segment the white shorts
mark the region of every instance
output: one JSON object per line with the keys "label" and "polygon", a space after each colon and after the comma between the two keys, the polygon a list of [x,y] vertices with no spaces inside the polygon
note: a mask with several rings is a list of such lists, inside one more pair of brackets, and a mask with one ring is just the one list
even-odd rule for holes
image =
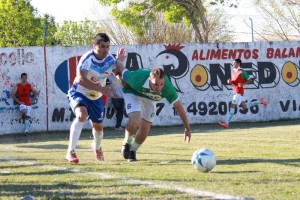
{"label": "white shorts", "polygon": [[233,104],[240,106],[241,103],[246,101],[246,100],[243,95],[239,94],[233,94],[232,103]]}
{"label": "white shorts", "polygon": [[156,102],[152,100],[142,97],[132,94],[128,93],[124,93],[123,95],[125,102],[126,113],[129,115],[130,113],[137,112],[141,112],[141,117],[146,121],[152,123],[154,120],[156,113]]}
{"label": "white shorts", "polygon": [[20,111],[25,110],[26,110],[26,116],[30,117],[31,115],[31,106],[27,106],[23,104],[22,103],[19,107],[19,109]]}

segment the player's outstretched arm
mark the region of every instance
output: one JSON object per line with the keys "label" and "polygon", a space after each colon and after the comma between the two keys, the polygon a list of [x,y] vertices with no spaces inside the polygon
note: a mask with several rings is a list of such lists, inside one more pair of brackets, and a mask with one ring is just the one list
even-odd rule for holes
{"label": "player's outstretched arm", "polygon": [[191,136],[191,132],[189,122],[184,109],[182,104],[180,100],[177,100],[173,105],[180,117],[183,123],[185,128],[184,133],[184,140],[188,143],[190,142]]}
{"label": "player's outstretched arm", "polygon": [[121,48],[119,49],[118,49],[116,57],[117,59],[116,67],[117,67],[118,74],[122,75],[122,73],[125,69],[125,68],[123,64],[123,63],[125,60],[127,56],[126,53],[125,49]]}

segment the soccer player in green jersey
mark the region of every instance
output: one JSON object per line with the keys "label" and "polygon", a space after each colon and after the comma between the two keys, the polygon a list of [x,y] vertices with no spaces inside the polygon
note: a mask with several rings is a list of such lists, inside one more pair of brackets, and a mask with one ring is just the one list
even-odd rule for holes
{"label": "soccer player in green jersey", "polygon": [[[175,108],[181,119],[185,128],[184,131],[184,140],[189,144],[191,137],[191,132],[189,122],[182,104],[175,89],[167,77],[162,69],[156,67],[150,70],[148,69],[139,69],[134,71],[130,71],[121,66],[117,66],[119,72],[122,76],[122,79],[124,83],[123,94],[125,101],[125,107],[129,119],[125,131],[125,137],[123,142],[122,153],[124,158],[131,162],[136,161],[136,152],[146,139],[150,130],[153,121],[156,114],[156,102],[164,98]],[[126,50],[122,49],[121,50],[124,54]]]}
{"label": "soccer player in green jersey", "polygon": [[260,98],[258,102],[258,100],[249,102],[251,101],[246,102],[246,100],[244,97],[244,85],[252,83],[253,81],[250,77],[245,71],[240,68],[240,66],[242,63],[240,59],[235,59],[233,63],[233,68],[231,72],[231,79],[228,79],[227,82],[232,85],[233,97],[231,105],[228,113],[225,122],[219,122],[219,125],[225,128],[228,128],[230,122],[232,117],[233,117],[235,109],[238,105],[245,109],[249,108],[256,105],[261,104],[265,106],[267,106],[267,104],[263,98]]}

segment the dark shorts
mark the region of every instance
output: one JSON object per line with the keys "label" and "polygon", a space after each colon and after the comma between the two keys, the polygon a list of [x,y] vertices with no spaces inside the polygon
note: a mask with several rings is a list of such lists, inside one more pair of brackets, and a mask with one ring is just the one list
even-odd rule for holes
{"label": "dark shorts", "polygon": [[77,92],[74,92],[68,96],[69,104],[71,108],[75,115],[75,108],[79,106],[85,106],[88,112],[88,119],[96,123],[102,123],[104,118],[104,104],[102,98],[102,97],[96,100],[91,100],[86,97],[82,94]]}

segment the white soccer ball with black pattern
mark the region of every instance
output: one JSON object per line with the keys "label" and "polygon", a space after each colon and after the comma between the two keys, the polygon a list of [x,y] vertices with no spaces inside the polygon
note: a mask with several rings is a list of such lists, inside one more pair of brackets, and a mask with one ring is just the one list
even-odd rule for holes
{"label": "white soccer ball with black pattern", "polygon": [[193,155],[191,161],[193,168],[201,172],[205,173],[210,171],[215,167],[216,163],[216,157],[213,151],[210,150],[206,148],[203,148],[196,150]]}

